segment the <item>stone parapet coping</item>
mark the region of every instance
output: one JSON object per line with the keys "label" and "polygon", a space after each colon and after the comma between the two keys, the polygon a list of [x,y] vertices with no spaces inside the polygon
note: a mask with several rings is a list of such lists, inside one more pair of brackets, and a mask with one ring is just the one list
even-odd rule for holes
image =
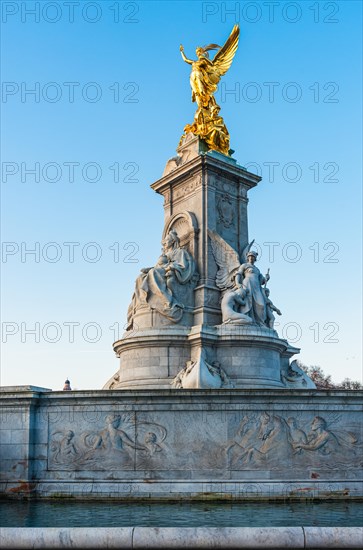
{"label": "stone parapet coping", "polygon": [[215,528],[206,527],[190,528],[177,527],[167,528],[150,527],[74,528],[0,528],[1,549],[13,549],[44,549],[82,548],[86,549],[101,548],[136,549],[162,549],[167,548],[176,549],[193,548],[197,549],[218,548],[252,549],[269,548],[286,548],[293,549],[308,548],[312,549],[329,548],[361,548],[363,539],[363,527],[237,527]]}

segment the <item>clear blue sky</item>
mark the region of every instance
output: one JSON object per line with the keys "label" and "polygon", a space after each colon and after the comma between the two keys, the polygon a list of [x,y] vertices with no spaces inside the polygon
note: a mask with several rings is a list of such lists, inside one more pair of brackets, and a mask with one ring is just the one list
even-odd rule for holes
{"label": "clear blue sky", "polygon": [[[173,156],[185,123],[191,123],[195,109],[190,100],[189,67],[181,61],[179,46],[183,42],[187,56],[194,57],[196,46],[214,42],[222,44],[237,21],[241,27],[240,49],[217,95],[238,163],[260,171],[264,181],[250,193],[249,214],[250,235],[261,246],[260,269],[271,271],[271,299],[284,312],[277,331],[302,349],[300,359],[308,365],[319,365],[337,381],[347,377],[361,379],[361,153],[362,149],[361,74],[362,5],[361,1],[327,2],[254,2],[119,2],[113,1],[80,2],[2,2],[2,244],[2,385],[31,384],[59,389],[67,375],[76,389],[100,388],[119,366],[111,347],[126,321],[126,312],[139,268],[154,265],[159,253],[163,221],[162,199],[148,187],[161,176],[167,159]],[[24,253],[31,248],[38,251],[33,255]]]}

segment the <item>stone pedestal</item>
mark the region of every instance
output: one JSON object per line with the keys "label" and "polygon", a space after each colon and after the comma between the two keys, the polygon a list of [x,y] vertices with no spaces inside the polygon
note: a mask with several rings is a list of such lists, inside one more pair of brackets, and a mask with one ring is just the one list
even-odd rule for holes
{"label": "stone pedestal", "polygon": [[117,387],[124,389],[169,389],[172,381],[187,361],[197,362],[202,352],[206,353],[204,358],[210,363],[218,361],[226,373],[233,387],[246,389],[274,387],[279,388],[286,387],[281,378],[281,368],[282,358],[286,359],[299,350],[291,351],[287,342],[279,338],[274,330],[259,328],[252,326],[239,327],[224,325],[219,325],[214,327],[196,326],[189,328],[177,326],[160,329],[143,330],[125,334],[123,338],[114,344],[114,349],[122,358],[122,366],[118,374]]}
{"label": "stone pedestal", "polygon": [[110,498],[121,499],[303,499],[362,498],[362,391],[248,390],[198,390],[78,391],[56,392],[24,387],[20,388],[3,388],[0,393],[1,427],[1,471],[0,492],[1,496],[46,498],[62,497],[88,499]]}
{"label": "stone pedestal", "polygon": [[[169,310],[169,316],[160,307],[156,308],[149,296],[157,284],[166,279],[162,258],[149,274],[141,273],[137,280],[135,294],[129,310],[129,327],[120,340],[114,343],[114,349],[120,360],[120,370],[105,384],[104,389],[167,389],[186,365],[196,364],[197,375],[193,378],[200,380],[210,378],[213,387],[225,387],[228,379],[228,386],[238,388],[287,388],[280,369],[289,370],[289,358],[300,350],[291,347],[273,329],[251,322],[247,324],[222,323],[221,301],[222,293],[215,282],[219,267],[211,239],[213,235],[240,258],[249,241],[247,217],[248,191],[257,185],[261,178],[247,171],[232,158],[213,151],[207,151],[199,139],[189,134],[178,150],[178,155],[168,161],[162,178],[152,185],[152,189],[164,197],[165,222],[162,243],[173,232],[179,237],[179,249],[185,250],[195,265],[194,275],[183,285],[168,279],[168,288],[172,291],[176,304],[182,304],[183,310]],[[223,386],[209,376],[208,371],[216,377],[222,368]],[[166,287],[162,296],[168,297]],[[142,283],[150,277],[152,282]]]}

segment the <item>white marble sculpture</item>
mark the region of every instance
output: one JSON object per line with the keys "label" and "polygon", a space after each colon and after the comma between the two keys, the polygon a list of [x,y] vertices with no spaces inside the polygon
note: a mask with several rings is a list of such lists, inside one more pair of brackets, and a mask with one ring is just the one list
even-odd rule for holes
{"label": "white marble sculpture", "polygon": [[139,306],[147,304],[152,309],[157,310],[160,314],[177,323],[181,318],[183,314],[184,304],[177,300],[175,296],[174,290],[177,285],[184,285],[191,280],[195,272],[195,263],[193,258],[187,250],[181,247],[179,238],[175,230],[171,230],[162,243],[163,247],[162,252],[155,266],[150,268],[143,268],[135,283],[135,289],[131,303],[128,309],[128,319],[127,330],[132,329],[133,323],[133,316]]}
{"label": "white marble sculpture", "polygon": [[222,316],[222,323],[228,323],[233,322],[233,324],[239,324],[252,323],[252,319],[247,315],[238,311],[239,306],[246,306],[246,298],[248,290],[241,287],[234,290],[235,289],[230,289],[225,292],[222,298],[221,304]]}
{"label": "white marble sculpture", "polygon": [[266,324],[267,324],[269,328],[273,329],[274,327],[275,317],[273,313],[274,312],[275,312],[280,316],[282,315],[281,311],[276,307],[270,299],[269,297],[270,293],[270,290],[265,286],[263,290],[264,294],[265,294],[266,304]]}
{"label": "white marble sculpture", "polygon": [[299,367],[297,361],[295,360],[289,364],[287,368],[281,368],[281,379],[285,386],[289,388],[302,389],[316,389],[316,386],[312,379]]}
{"label": "white marble sculpture", "polygon": [[208,389],[233,388],[234,386],[223,369],[218,361],[214,361],[213,364],[208,363],[205,351],[201,350],[200,354],[197,361],[187,361],[185,366],[177,375],[172,382],[171,386],[176,389]]}
{"label": "white marble sculpture", "polygon": [[258,253],[251,250],[253,242],[247,245],[241,254],[242,264],[238,254],[222,237],[210,229],[209,231],[213,254],[218,267],[216,278],[216,285],[223,293],[221,302],[222,318],[224,323],[253,323],[264,327],[273,328],[274,317],[271,310],[281,313],[273,304],[264,286],[270,278],[269,273],[263,276],[255,265]]}
{"label": "white marble sculpture", "polygon": [[248,314],[255,323],[262,326],[266,325],[267,311],[266,297],[263,291],[262,285],[266,284],[269,277],[269,274],[265,278],[260,272],[258,268],[254,265],[257,258],[258,253],[254,251],[248,251],[246,261],[238,268],[234,278],[236,288],[242,288],[248,291],[246,294],[245,304],[240,308],[242,313]]}

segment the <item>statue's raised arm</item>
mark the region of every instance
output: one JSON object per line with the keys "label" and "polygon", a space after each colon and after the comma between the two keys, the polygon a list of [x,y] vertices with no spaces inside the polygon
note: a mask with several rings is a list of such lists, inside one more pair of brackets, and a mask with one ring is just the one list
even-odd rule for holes
{"label": "statue's raised arm", "polygon": [[189,64],[193,64],[193,60],[188,59],[185,55],[184,52],[184,48],[182,44],[180,46],[180,50],[182,58],[185,62]]}

